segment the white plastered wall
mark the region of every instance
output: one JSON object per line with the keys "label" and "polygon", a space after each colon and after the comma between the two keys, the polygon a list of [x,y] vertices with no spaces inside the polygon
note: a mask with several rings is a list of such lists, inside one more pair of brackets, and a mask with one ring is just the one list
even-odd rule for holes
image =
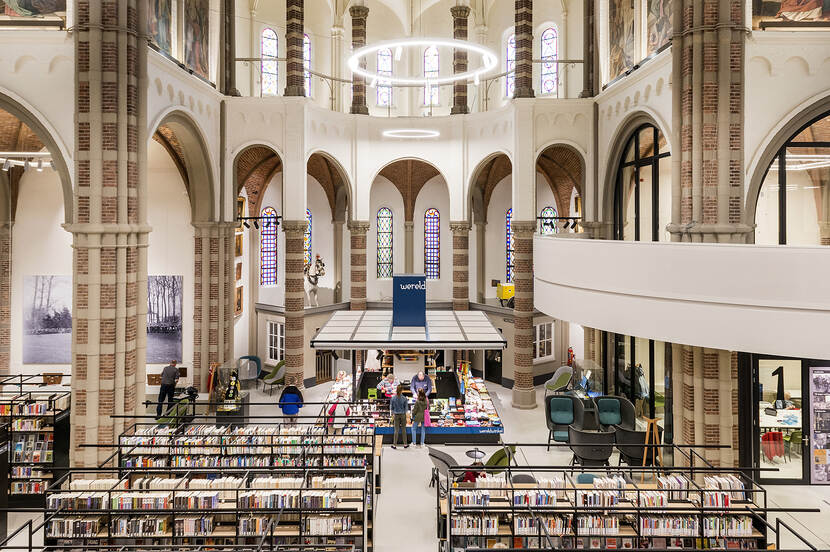
{"label": "white plastered wall", "polygon": [[405,273],[405,227],[404,220],[405,216],[403,200],[399,191],[389,180],[382,176],[378,176],[371,190],[370,211],[373,215],[369,217],[370,226],[366,236],[367,243],[366,252],[367,259],[366,264],[367,273],[366,277],[367,301],[391,300],[392,294],[392,279],[377,279],[377,212],[382,207],[388,207],[393,213],[393,274]]}
{"label": "white plastered wall", "polygon": [[[234,286],[243,285],[243,312],[234,318],[234,358],[255,353],[252,348],[251,337],[251,326],[252,314],[255,303],[252,299],[252,292],[255,288],[252,284],[252,253],[257,256],[259,249],[257,244],[252,242],[252,230],[243,226],[242,232],[243,240],[243,246],[242,257],[236,257],[233,275],[235,282]],[[236,280],[236,264],[241,264],[241,280]],[[247,191],[243,188],[239,196],[244,199],[247,210]]]}
{"label": "white plastered wall", "polygon": [[484,288],[485,298],[496,298],[496,289],[488,284],[494,279],[506,282],[506,212],[511,206],[511,185],[512,179],[509,175],[496,185],[491,196],[487,212],[487,225],[485,231],[485,273],[484,277],[485,289]]}
{"label": "white plastered wall", "polygon": [[427,209],[434,208],[438,209],[440,214],[440,277],[436,280],[427,279],[427,301],[443,301],[450,300],[452,296],[452,234],[449,227],[450,204],[446,183],[440,175],[431,179],[422,187],[415,202],[413,219],[414,225],[413,253],[414,257],[413,267],[416,274],[423,274],[425,261],[424,256],[424,216]]}
{"label": "white plastered wall", "polygon": [[[313,177],[308,176],[307,192],[308,208],[312,214],[312,245],[311,258],[313,263],[318,254],[326,265],[326,274],[318,280],[318,304],[323,305],[333,302],[335,268],[333,264],[334,258],[334,251],[332,214],[329,202],[321,185]],[[305,285],[306,291],[305,305],[310,306],[308,291],[310,287],[306,281]]]}
{"label": "white plastered wall", "polygon": [[[258,296],[253,298],[257,302],[272,305],[284,306],[285,280],[285,235],[281,227],[277,233],[277,285],[260,286],[259,277],[259,232],[253,226],[246,231],[256,246],[247,258],[251,259],[250,265],[252,270],[251,283],[251,290],[256,285],[258,289]],[[283,173],[279,172],[271,179],[262,195],[260,209],[267,207],[273,207],[278,215],[282,215],[282,181]]]}

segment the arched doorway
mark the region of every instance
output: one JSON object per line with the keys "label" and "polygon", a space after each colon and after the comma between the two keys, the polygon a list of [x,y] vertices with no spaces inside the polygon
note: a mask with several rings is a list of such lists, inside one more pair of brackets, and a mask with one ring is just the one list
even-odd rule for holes
{"label": "arched doorway", "polygon": [[536,185],[536,210],[539,223],[538,231],[545,235],[563,232],[578,232],[582,229],[579,224],[583,214],[583,196],[585,173],[585,164],[582,155],[573,147],[562,144],[556,144],[548,147],[541,152],[536,161],[537,180]]}

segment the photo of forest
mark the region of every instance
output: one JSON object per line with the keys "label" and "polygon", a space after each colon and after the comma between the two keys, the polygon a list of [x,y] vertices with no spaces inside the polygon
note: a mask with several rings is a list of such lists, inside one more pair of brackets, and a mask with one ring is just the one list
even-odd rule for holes
{"label": "photo of forest", "polygon": [[148,276],[147,344],[146,359],[147,364],[155,364],[166,363],[174,359],[181,361],[182,357],[182,294],[183,276]]}
{"label": "photo of forest", "polygon": [[72,285],[70,276],[50,275],[32,275],[24,277],[22,360],[24,364],[67,364],[71,363],[72,301]]}

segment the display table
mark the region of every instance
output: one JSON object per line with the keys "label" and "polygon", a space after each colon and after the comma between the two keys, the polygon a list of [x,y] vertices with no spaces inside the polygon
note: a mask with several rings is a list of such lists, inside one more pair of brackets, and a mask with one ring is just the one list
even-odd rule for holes
{"label": "display table", "polygon": [[779,409],[776,415],[772,416],[765,413],[765,408],[771,407],[771,403],[759,402],[759,425],[762,430],[794,430],[802,428],[802,411],[799,409]]}

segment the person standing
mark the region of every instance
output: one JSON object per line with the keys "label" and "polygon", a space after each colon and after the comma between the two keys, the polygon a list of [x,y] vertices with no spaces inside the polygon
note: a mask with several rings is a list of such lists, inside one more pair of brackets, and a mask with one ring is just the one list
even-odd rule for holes
{"label": "person standing", "polygon": [[168,402],[168,409],[173,406],[175,389],[176,384],[180,376],[177,366],[177,360],[173,359],[168,365],[163,368],[161,375],[160,387],[157,405],[157,418],[161,417],[165,400]]}
{"label": "person standing", "polygon": [[393,422],[393,441],[392,448],[397,449],[398,436],[400,432],[404,448],[408,448],[406,432],[407,413],[409,409],[408,399],[403,396],[403,385],[398,385],[395,396],[390,401],[390,410]]}
{"label": "person standing", "polygon": [[297,425],[299,409],[303,407],[303,396],[301,391],[296,386],[290,385],[285,387],[280,397],[278,405],[290,425]]}
{"label": "person standing", "polygon": [[[425,413],[429,407],[429,402],[424,390],[422,389],[418,391],[417,398],[412,410],[412,444],[418,447],[422,447],[425,443]],[[421,441],[419,446],[417,439],[417,427],[420,426]]]}
{"label": "person standing", "polygon": [[396,379],[393,373],[390,373],[378,383],[377,388],[382,394],[391,399],[394,395],[399,385],[399,383]]}
{"label": "person standing", "polygon": [[423,390],[427,398],[432,392],[433,388],[432,379],[421,370],[411,381],[410,385],[410,389],[413,397],[418,397],[419,391]]}

